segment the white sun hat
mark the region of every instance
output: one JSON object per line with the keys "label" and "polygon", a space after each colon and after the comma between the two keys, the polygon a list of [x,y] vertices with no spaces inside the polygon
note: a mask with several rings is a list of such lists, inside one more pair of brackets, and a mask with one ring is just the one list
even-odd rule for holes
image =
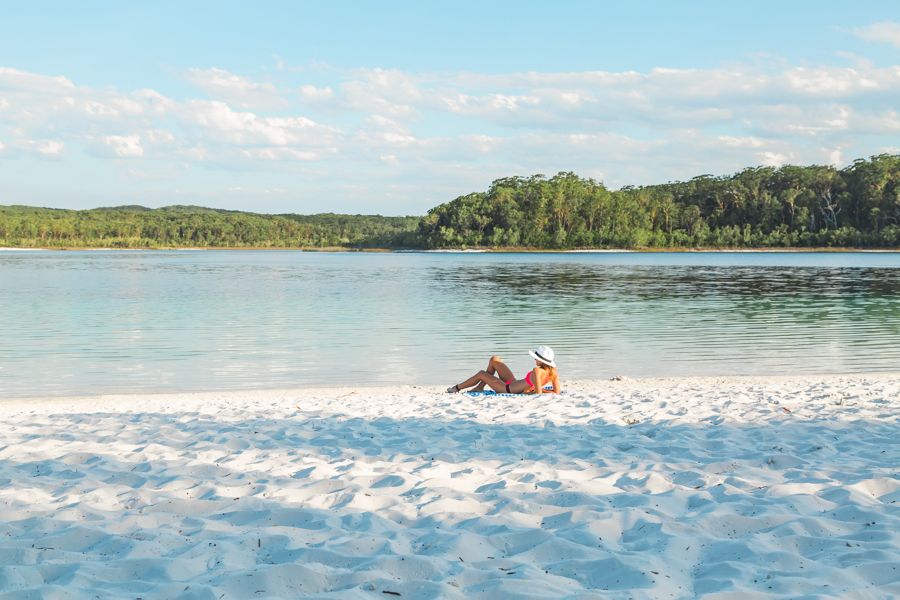
{"label": "white sun hat", "polygon": [[554,350],[548,346],[542,345],[533,350],[530,350],[529,353],[532,357],[554,368],[557,366],[554,360]]}

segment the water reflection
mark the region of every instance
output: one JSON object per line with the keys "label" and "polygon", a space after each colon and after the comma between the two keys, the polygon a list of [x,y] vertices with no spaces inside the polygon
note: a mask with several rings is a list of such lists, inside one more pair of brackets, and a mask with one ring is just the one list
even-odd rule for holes
{"label": "water reflection", "polygon": [[443,383],[482,367],[488,355],[501,352],[519,372],[531,364],[525,350],[539,342],[555,346],[565,377],[838,372],[899,370],[900,255],[552,255],[308,254],[293,252],[142,252],[0,253],[0,396],[176,389],[259,388],[310,384]]}
{"label": "water reflection", "polygon": [[464,268],[436,267],[428,281],[443,293],[464,286],[473,293],[498,293],[528,296],[552,294],[577,298],[626,297],[631,294],[638,300],[681,297],[689,298],[713,295],[730,295],[760,297],[803,294],[834,296],[875,295],[897,295],[900,291],[900,279],[894,270],[862,268],[717,267],[604,267],[580,264],[572,265],[555,263],[530,265],[527,270],[520,265],[480,265]]}

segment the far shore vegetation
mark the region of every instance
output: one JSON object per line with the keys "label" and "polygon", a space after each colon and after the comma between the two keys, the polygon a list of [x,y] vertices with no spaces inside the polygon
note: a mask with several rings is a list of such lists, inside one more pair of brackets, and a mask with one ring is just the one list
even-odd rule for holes
{"label": "far shore vegetation", "polygon": [[385,249],[438,249],[551,250],[619,248],[623,249],[882,248],[900,248],[900,155],[885,154],[858,160],[844,169],[822,166],[753,167],[729,176],[700,175],[688,181],[609,190],[600,182],[565,171],[549,178],[539,175],[498,179],[487,191],[468,194],[429,210],[425,216],[385,217],[376,215],[296,214],[271,215],[188,206],[172,206],[155,209],[136,206],[73,210],[0,205],[0,247],[43,248],[286,248],[348,250]]}

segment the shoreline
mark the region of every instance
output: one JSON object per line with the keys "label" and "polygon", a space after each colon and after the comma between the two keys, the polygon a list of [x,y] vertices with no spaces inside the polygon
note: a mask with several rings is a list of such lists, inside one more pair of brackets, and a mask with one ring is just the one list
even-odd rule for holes
{"label": "shoreline", "polygon": [[[11,404],[62,403],[100,403],[158,401],[168,401],[174,398],[181,400],[201,402],[214,399],[230,401],[249,396],[256,398],[296,396],[304,394],[322,395],[414,393],[451,398],[455,395],[446,394],[446,386],[442,384],[404,384],[356,385],[349,383],[331,385],[315,384],[299,385],[295,387],[262,387],[210,389],[144,390],[105,392],[96,394],[34,395],[0,397],[0,409]],[[820,384],[831,385],[853,380],[890,381],[900,381],[900,370],[863,372],[781,375],[680,375],[645,377],[618,376],[600,379],[579,379],[563,380],[561,398],[571,390],[599,389],[625,386],[646,387],[698,385],[704,386],[723,385],[775,385],[789,383],[801,385]],[[534,395],[514,395],[526,399]],[[544,398],[554,398],[554,394],[544,394]]]}
{"label": "shoreline", "polygon": [[900,248],[832,247],[796,247],[724,248],[713,247],[687,248],[678,247],[666,248],[590,248],[568,249],[539,249],[523,247],[423,249],[389,248],[306,247],[133,247],[125,248],[103,247],[0,247],[0,252],[54,251],[59,252],[95,251],[100,252],[193,251],[282,251],[336,253],[426,253],[430,254],[451,253],[527,253],[540,254],[641,253],[645,254],[662,253],[900,253]]}

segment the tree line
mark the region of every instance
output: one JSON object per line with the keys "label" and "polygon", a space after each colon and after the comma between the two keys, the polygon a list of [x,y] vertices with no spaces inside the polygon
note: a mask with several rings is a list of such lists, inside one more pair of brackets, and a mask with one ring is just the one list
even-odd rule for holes
{"label": "tree line", "polygon": [[131,206],[76,211],[18,206],[0,206],[0,246],[29,247],[97,247],[144,248],[170,247],[401,248],[456,248],[461,247],[563,249],[598,247],[633,248],[721,247],[726,248],[781,247],[900,247],[900,155],[885,154],[858,160],[844,169],[820,166],[751,167],[729,176],[700,175],[688,181],[608,190],[603,183],[565,171],[554,176],[509,177],[494,181],[487,191],[464,195],[429,210],[425,217],[385,217],[376,215],[298,214],[269,215],[178,205],[156,209]]}
{"label": "tree line", "polygon": [[430,248],[465,246],[515,246],[554,249],[590,247],[642,248],[709,247],[900,246],[900,155],[878,155],[838,170],[829,166],[750,167],[730,176],[701,175],[685,182],[608,190],[602,183],[564,171],[549,179],[540,175],[499,179],[486,191],[465,195],[430,210],[419,225],[420,244]]}
{"label": "tree line", "polygon": [[341,215],[332,213],[313,215],[268,215],[190,206],[176,206],[154,209],[137,206],[75,210],[39,208],[23,206],[0,206],[0,246],[78,248],[83,247],[141,248],[195,247],[206,248],[389,248],[398,245],[411,245],[417,237],[418,217],[388,217],[368,215]]}

